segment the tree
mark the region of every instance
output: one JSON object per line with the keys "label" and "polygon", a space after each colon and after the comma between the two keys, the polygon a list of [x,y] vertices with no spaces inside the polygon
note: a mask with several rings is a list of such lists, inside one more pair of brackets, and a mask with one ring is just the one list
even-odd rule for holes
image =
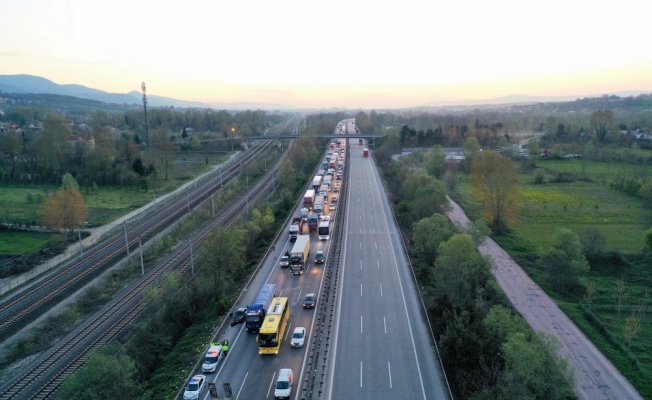
{"label": "tree", "polygon": [[630,348],[632,339],[636,338],[641,329],[640,320],[634,313],[630,317],[626,318],[626,323],[623,329],[623,336],[627,342],[627,347]]}
{"label": "tree", "polygon": [[433,266],[438,254],[438,249],[439,245],[452,237],[455,231],[449,219],[440,213],[436,213],[430,217],[421,219],[415,223],[412,232],[412,249],[415,259],[419,261],[422,266],[429,267]]}
{"label": "tree", "polygon": [[4,153],[8,155],[11,163],[10,175],[10,180],[14,179],[16,167],[16,154],[20,151],[21,147],[21,138],[14,133],[2,133],[0,136],[0,153]]}
{"label": "tree", "polygon": [[616,283],[612,295],[615,301],[617,302],[618,306],[618,318],[620,315],[621,306],[626,297],[627,297],[626,288],[626,283],[623,279],[619,279]]}
{"label": "tree", "polygon": [[580,235],[580,239],[583,253],[586,259],[590,262],[594,262],[598,260],[603,256],[606,245],[606,239],[604,235],[598,229],[593,228],[582,232]]}
{"label": "tree", "polygon": [[53,115],[46,118],[43,124],[43,130],[38,137],[35,144],[35,150],[44,173],[51,178],[61,176],[60,171],[63,166],[65,155],[70,150],[69,141],[72,132],[67,122],[61,115]]}
{"label": "tree", "polygon": [[231,287],[234,282],[234,276],[238,271],[244,267],[244,256],[246,251],[245,242],[246,231],[241,229],[229,229],[219,228],[214,230],[205,240],[198,257],[198,264],[201,268],[201,274],[209,278],[213,283],[213,290],[219,297],[223,288]]}
{"label": "tree", "polygon": [[644,240],[648,250],[651,251],[652,251],[652,228],[650,228],[645,231],[644,232]]}
{"label": "tree", "polygon": [[644,202],[647,207],[652,209],[652,180],[649,179],[639,188],[638,195],[643,198]]}
{"label": "tree", "polygon": [[471,192],[474,197],[483,202],[485,216],[489,221],[490,228],[499,233],[503,233],[507,231],[509,224],[515,222],[517,216],[520,203],[519,178],[517,169],[509,159],[500,155],[493,151],[485,151],[473,162],[471,176]]}
{"label": "tree", "polygon": [[613,110],[601,109],[602,110],[597,110],[591,113],[590,118],[590,123],[593,127],[597,137],[600,142],[605,142],[606,137],[612,124],[613,124],[614,116]]}
{"label": "tree", "polygon": [[136,380],[136,369],[135,364],[131,358],[121,352],[118,344],[109,344],[96,352],[80,370],[68,378],[64,383],[57,397],[64,399],[94,400],[103,399],[112,400],[131,399],[138,398],[143,390]]}
{"label": "tree", "polygon": [[532,157],[538,157],[541,151],[539,142],[535,138],[531,138],[528,142],[526,146],[526,148],[531,158]]}
{"label": "tree", "polygon": [[437,178],[441,178],[446,170],[446,156],[441,145],[434,145],[431,149],[427,154],[425,160],[425,167],[428,173],[433,177]]}
{"label": "tree", "polygon": [[70,173],[65,173],[62,179],[62,188],[65,189],[69,188],[73,188],[78,191],[80,190],[79,185],[75,179]]}
{"label": "tree", "polygon": [[471,136],[465,140],[463,147],[464,157],[465,155],[465,160],[464,165],[466,166],[465,169],[467,172],[473,164],[474,160],[481,154],[481,147],[478,140],[476,136]]}
{"label": "tree", "polygon": [[73,187],[65,187],[56,192],[54,195],[45,199],[42,206],[42,215],[44,225],[52,229],[67,229],[71,231],[76,227],[85,222],[88,215],[88,209],[85,204],[84,198],[78,190]]}
{"label": "tree", "polygon": [[156,158],[163,164],[163,168],[165,172],[165,176],[164,178],[167,182],[168,178],[169,166],[170,162],[174,162],[175,156],[175,146],[173,142],[169,140],[168,132],[169,133],[168,125],[162,125],[154,131],[153,138],[153,150],[157,156]]}
{"label": "tree", "polygon": [[451,308],[458,310],[465,310],[470,309],[480,288],[484,286],[490,275],[490,267],[488,262],[478,254],[471,236],[464,234],[455,234],[447,241],[439,246],[438,251],[439,255],[435,263],[432,286],[435,296],[439,301],[449,304]]}
{"label": "tree", "polygon": [[502,378],[510,399],[536,399],[547,400],[566,399],[573,396],[571,388],[574,384],[575,380],[573,371],[566,360],[557,353],[560,347],[559,341],[553,336],[542,332],[533,336],[521,332],[510,335],[502,347],[505,360],[505,371]]}
{"label": "tree", "polygon": [[554,289],[563,294],[571,294],[582,289],[579,278],[582,273],[589,270],[589,265],[582,253],[582,247],[578,235],[566,228],[556,230],[550,246],[543,254],[542,260],[548,271],[550,282]]}
{"label": "tree", "polygon": [[279,170],[278,176],[280,187],[285,189],[289,189],[290,191],[294,191],[297,182],[296,173],[295,169],[291,161],[286,157],[281,163]]}

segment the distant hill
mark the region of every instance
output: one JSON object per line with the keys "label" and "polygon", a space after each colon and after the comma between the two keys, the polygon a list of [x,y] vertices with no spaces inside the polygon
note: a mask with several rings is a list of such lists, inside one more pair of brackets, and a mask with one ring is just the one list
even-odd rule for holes
{"label": "distant hill", "polygon": [[[129,105],[142,104],[142,93],[134,91],[125,94],[117,93],[111,93],[77,84],[58,84],[45,78],[26,74],[18,75],[0,75],[0,93],[34,94],[52,94],[99,101],[111,104],[122,104]],[[212,108],[236,110],[256,109],[267,110],[289,110],[295,108],[290,106],[274,104],[252,102],[208,103],[180,100],[147,94],[148,105],[156,107],[166,107],[171,106],[185,108]]]}
{"label": "distant hill", "polygon": [[[18,75],[0,75],[0,93],[33,94],[47,94],[73,97],[103,102],[108,104],[125,105],[129,106],[138,105],[142,106],[142,93],[135,91],[127,93],[110,93],[76,84],[58,84],[42,77],[24,74]],[[460,99],[454,99],[434,101],[439,105],[426,105],[419,107],[412,107],[408,109],[431,110],[446,110],[491,109],[498,107],[521,105],[525,106],[546,103],[570,103],[574,107],[585,104],[591,98],[591,106],[596,106],[596,101],[602,103],[607,94],[586,96],[528,96],[515,94],[508,96],[482,100]],[[148,105],[155,107],[210,108],[229,110],[276,110],[283,111],[298,110],[301,108],[285,105],[254,102],[233,102],[207,103],[181,100],[148,94]],[[631,97],[652,93],[652,91],[629,91],[608,94],[608,96]],[[303,111],[311,111],[316,109],[306,108]],[[335,112],[343,109],[334,109]]]}

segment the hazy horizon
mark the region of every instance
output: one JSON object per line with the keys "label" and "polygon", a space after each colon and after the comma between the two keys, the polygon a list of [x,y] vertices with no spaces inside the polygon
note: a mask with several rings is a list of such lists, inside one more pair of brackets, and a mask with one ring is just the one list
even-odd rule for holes
{"label": "hazy horizon", "polygon": [[627,91],[652,90],[652,54],[647,43],[645,9],[642,1],[626,1],[608,9],[591,2],[553,2],[526,4],[504,0],[491,3],[467,0],[442,4],[411,0],[399,3],[355,2],[308,3],[297,1],[225,4],[200,0],[189,0],[181,4],[163,1],[93,3],[80,0],[29,0],[5,4],[0,32],[6,40],[0,53],[0,74],[35,74],[61,84],[78,84],[112,93],[126,93],[138,89],[145,80],[149,94],[190,101],[213,102],[257,102],[316,108],[397,108],[472,102],[513,95],[532,96],[588,96]]}

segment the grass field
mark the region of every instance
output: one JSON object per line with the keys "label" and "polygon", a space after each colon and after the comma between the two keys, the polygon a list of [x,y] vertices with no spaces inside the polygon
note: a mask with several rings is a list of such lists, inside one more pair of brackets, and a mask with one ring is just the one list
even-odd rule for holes
{"label": "grass field", "polygon": [[[147,191],[120,187],[98,187],[97,192],[82,186],[81,191],[89,211],[87,226],[91,227],[104,225],[119,218],[124,215],[145,205],[154,199],[154,193],[151,189]],[[36,226],[41,226],[41,204],[46,197],[53,194],[59,189],[58,185],[13,184],[11,185],[0,185],[0,223]],[[227,155],[194,153],[180,155],[178,159],[173,162],[168,172],[168,180],[164,179],[165,173],[160,170],[156,191],[157,197],[173,191],[184,183],[209,170],[216,164],[223,162],[227,159]],[[37,251],[47,246],[48,242],[54,235],[28,232],[0,231],[0,254],[20,254]]]}
{"label": "grass field", "polygon": [[[600,349],[632,382],[646,398],[652,398],[652,302],[650,290],[652,286],[652,260],[641,256],[644,246],[643,232],[652,225],[652,210],[645,209],[641,199],[625,194],[610,187],[611,180],[618,174],[629,176],[644,176],[652,174],[652,170],[633,165],[595,162],[579,160],[548,160],[537,162],[537,168],[545,169],[546,177],[544,184],[533,184],[533,174],[521,174],[522,207],[511,235],[495,238],[522,266],[527,272],[561,307]],[[546,272],[536,262],[536,252],[549,247],[555,228],[568,228],[577,233],[590,229],[597,229],[606,237],[607,249],[620,252],[628,262],[624,265],[591,270],[582,280],[586,284],[591,281],[596,287],[595,297],[589,307],[590,315],[576,302],[570,302],[553,292],[547,282]],[[479,216],[480,204],[470,197],[468,176],[460,176],[458,196],[462,201],[460,205],[472,215]],[[640,330],[628,349],[624,333],[626,318],[631,317],[634,310],[639,309]],[[614,294],[617,281],[622,279],[625,283],[625,299],[619,315]],[[572,174],[583,179],[562,183],[552,183],[552,178],[560,173]],[[642,299],[647,299],[645,305],[639,305]],[[648,309],[644,314],[640,312],[643,308]]]}

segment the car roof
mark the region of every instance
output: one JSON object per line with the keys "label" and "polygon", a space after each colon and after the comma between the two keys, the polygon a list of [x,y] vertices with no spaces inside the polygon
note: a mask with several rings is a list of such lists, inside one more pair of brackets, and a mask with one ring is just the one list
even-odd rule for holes
{"label": "car roof", "polygon": [[295,334],[297,332],[305,332],[305,328],[303,327],[296,327],[294,330]]}

